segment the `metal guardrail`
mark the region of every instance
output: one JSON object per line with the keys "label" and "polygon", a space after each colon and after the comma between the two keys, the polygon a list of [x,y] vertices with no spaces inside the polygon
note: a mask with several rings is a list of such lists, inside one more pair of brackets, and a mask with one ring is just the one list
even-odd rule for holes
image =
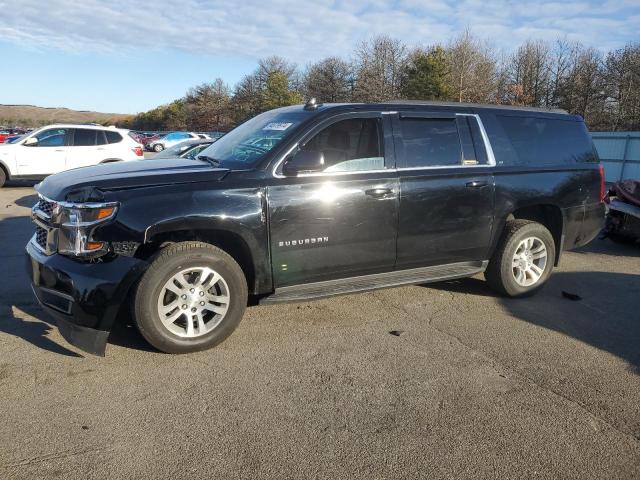
{"label": "metal guardrail", "polygon": [[634,179],[640,179],[640,132],[592,132],[591,134],[595,146],[605,170],[605,179],[607,183],[611,183],[621,180],[633,178]]}

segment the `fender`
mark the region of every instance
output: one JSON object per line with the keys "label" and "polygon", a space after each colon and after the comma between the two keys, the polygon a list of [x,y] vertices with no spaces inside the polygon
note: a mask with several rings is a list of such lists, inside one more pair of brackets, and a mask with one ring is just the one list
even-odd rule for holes
{"label": "fender", "polygon": [[203,182],[197,190],[193,190],[195,184],[176,186],[170,189],[159,187],[150,188],[143,192],[138,189],[135,195],[129,196],[120,191],[121,205],[115,222],[96,232],[103,240],[118,241],[130,241],[145,245],[170,237],[173,232],[186,239],[202,239],[218,245],[233,256],[240,254],[243,261],[248,261],[254,276],[254,283],[248,287],[254,293],[271,292],[272,280],[267,219],[266,195],[262,187],[220,189],[220,185]]}

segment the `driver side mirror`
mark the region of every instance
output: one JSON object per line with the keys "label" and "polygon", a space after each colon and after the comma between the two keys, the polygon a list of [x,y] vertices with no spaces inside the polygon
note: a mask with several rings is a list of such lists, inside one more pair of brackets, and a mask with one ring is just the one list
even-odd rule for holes
{"label": "driver side mirror", "polygon": [[26,141],[22,144],[25,146],[36,146],[38,143],[38,138],[34,137],[30,137],[26,139]]}
{"label": "driver side mirror", "polygon": [[307,173],[318,172],[324,169],[325,164],[324,153],[317,151],[312,151],[300,150],[286,161],[283,167],[283,174],[286,176],[295,176],[301,173]]}

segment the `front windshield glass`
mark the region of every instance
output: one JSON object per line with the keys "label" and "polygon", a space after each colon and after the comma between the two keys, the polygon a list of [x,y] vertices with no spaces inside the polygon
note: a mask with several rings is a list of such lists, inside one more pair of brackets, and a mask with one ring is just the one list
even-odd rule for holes
{"label": "front windshield glass", "polygon": [[271,150],[291,131],[310,115],[301,111],[295,112],[275,110],[263,113],[249,120],[225,135],[199,154],[199,156],[205,156],[217,161],[220,167],[234,169],[245,169],[253,167],[261,157]]}

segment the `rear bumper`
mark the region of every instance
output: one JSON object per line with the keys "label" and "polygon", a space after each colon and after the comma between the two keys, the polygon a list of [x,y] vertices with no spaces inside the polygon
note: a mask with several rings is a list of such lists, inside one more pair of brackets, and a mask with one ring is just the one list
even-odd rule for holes
{"label": "rear bumper", "polygon": [[122,304],[126,299],[130,288],[143,272],[146,265],[144,261],[129,257],[119,256],[100,263],[82,263],[57,254],[47,256],[29,242],[26,248],[26,264],[35,296],[45,311],[55,318],[61,335],[71,344],[89,353],[104,356],[107,338]]}
{"label": "rear bumper", "polygon": [[583,246],[591,242],[603,229],[605,221],[606,208],[604,202],[600,202],[596,203],[585,205],[584,215],[580,230],[580,233],[575,245],[577,247]]}

